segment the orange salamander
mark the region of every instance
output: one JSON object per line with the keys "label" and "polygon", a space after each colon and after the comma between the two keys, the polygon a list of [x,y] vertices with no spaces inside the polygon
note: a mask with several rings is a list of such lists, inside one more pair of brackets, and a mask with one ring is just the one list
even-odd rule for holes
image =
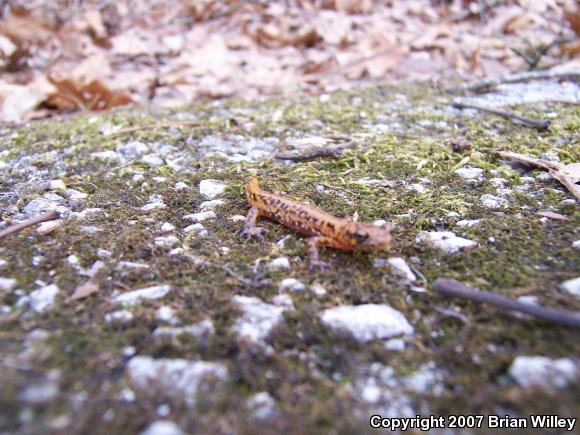
{"label": "orange salamander", "polygon": [[245,190],[248,203],[251,205],[244,227],[240,232],[243,237],[250,238],[254,237],[264,241],[263,233],[267,230],[263,227],[255,226],[260,215],[269,218],[310,237],[307,243],[311,269],[325,269],[331,266],[319,260],[318,247],[330,247],[350,251],[359,250],[363,251],[384,250],[390,248],[392,240],[389,223],[381,226],[344,219],[340,219],[312,206],[298,202],[277,194],[261,190],[257,178],[253,178],[246,186]]}

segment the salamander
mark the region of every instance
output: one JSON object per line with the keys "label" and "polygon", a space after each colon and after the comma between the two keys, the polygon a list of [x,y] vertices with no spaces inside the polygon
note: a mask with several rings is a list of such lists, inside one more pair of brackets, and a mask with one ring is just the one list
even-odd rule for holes
{"label": "salamander", "polygon": [[263,234],[267,229],[256,225],[259,217],[266,217],[310,237],[307,243],[310,269],[328,269],[330,265],[319,260],[318,247],[328,247],[350,251],[362,251],[385,250],[390,248],[392,242],[390,225],[377,226],[373,224],[338,218],[324,211],[309,205],[295,201],[277,194],[261,190],[258,179],[254,177],[246,186],[245,191],[247,200],[251,207],[248,213],[244,227],[240,232],[243,237],[264,240]]}

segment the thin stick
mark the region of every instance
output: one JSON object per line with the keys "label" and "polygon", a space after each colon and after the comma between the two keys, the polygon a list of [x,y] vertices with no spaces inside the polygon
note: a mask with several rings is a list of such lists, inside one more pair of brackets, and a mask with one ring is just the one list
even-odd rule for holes
{"label": "thin stick", "polygon": [[123,128],[111,133],[110,135],[115,135],[134,132],[147,130],[158,129],[162,129],[175,127],[190,126],[197,126],[201,125],[201,121],[197,120],[184,120],[182,121],[168,121],[151,124],[147,125],[127,127]]}
{"label": "thin stick", "polygon": [[301,153],[287,153],[275,154],[274,157],[281,160],[288,160],[297,162],[304,161],[313,160],[317,158],[331,158],[335,159],[340,157],[344,151],[344,149],[338,148],[326,148],[320,147]]}
{"label": "thin stick", "polygon": [[548,129],[551,123],[549,120],[541,119],[535,119],[521,116],[513,112],[506,111],[499,109],[492,108],[473,104],[469,104],[456,102],[451,105],[455,108],[462,109],[473,109],[482,111],[494,114],[499,116],[504,117],[513,121],[514,119],[530,127],[535,128],[539,130],[543,130]]}
{"label": "thin stick", "polygon": [[490,304],[505,310],[514,310],[522,312],[556,323],[573,327],[580,327],[580,316],[572,312],[548,308],[532,304],[523,303],[500,295],[496,293],[482,291],[468,286],[455,280],[446,278],[438,278],[433,285],[433,289],[442,295],[462,298],[478,302]]}
{"label": "thin stick", "polygon": [[58,214],[54,211],[48,211],[26,221],[11,226],[1,231],[0,232],[0,240],[11,234],[16,233],[28,227],[47,221],[53,220],[57,218]]}
{"label": "thin stick", "polygon": [[497,149],[492,151],[494,153],[504,157],[508,158],[533,166],[548,170],[550,174],[566,187],[579,202],[580,200],[580,186],[576,184],[577,180],[572,178],[570,174],[573,170],[571,169],[572,165],[576,166],[579,163],[568,165],[557,162],[535,158],[512,152]]}
{"label": "thin stick", "polygon": [[501,84],[523,82],[533,80],[547,80],[551,79],[568,80],[580,80],[580,71],[532,71],[508,75],[486,79],[479,82],[469,84],[465,84],[455,88],[448,89],[449,92],[460,91],[477,91]]}

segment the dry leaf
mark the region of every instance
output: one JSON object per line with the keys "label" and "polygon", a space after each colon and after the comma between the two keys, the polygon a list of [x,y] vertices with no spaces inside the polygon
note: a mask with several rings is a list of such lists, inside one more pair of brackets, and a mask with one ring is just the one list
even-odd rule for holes
{"label": "dry leaf", "polygon": [[80,108],[92,110],[106,110],[116,106],[131,104],[133,101],[128,95],[115,93],[100,81],[95,80],[85,85],[76,83],[69,79],[62,80],[51,80],[52,84],[56,86],[57,90],[54,94],[49,97],[46,103],[49,107],[54,107],[61,111],[68,111]]}
{"label": "dry leaf", "polygon": [[73,300],[77,300],[85,298],[89,296],[94,293],[98,292],[100,288],[98,283],[97,283],[90,280],[85,283],[77,287],[75,291],[71,297]]}

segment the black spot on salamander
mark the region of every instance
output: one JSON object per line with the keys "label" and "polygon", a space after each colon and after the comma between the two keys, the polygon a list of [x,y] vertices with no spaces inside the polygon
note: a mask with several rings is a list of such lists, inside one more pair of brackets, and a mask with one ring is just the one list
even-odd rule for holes
{"label": "black spot on salamander", "polygon": [[251,193],[251,197],[253,202],[256,202],[257,200],[257,195],[255,193]]}

